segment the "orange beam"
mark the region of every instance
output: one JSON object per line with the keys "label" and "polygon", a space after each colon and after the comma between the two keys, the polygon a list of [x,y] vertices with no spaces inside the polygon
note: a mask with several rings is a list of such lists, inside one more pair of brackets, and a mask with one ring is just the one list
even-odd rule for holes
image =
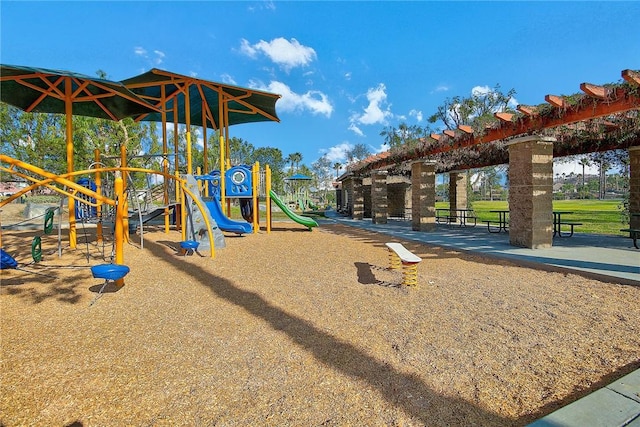
{"label": "orange beam", "polygon": [[579,88],[588,95],[595,98],[602,99],[607,99],[610,93],[608,89],[602,86],[595,85],[587,83],[582,83]]}
{"label": "orange beam", "polygon": [[545,96],[545,101],[557,108],[566,108],[569,106],[568,105],[563,97],[549,94]]}
{"label": "orange beam", "polygon": [[640,85],[640,72],[632,70],[623,70],[622,72],[622,76],[624,80],[630,83],[633,83],[637,85]]}
{"label": "orange beam", "polygon": [[529,116],[536,115],[537,113],[537,107],[530,106],[524,105],[519,105],[515,108],[523,114]]}
{"label": "orange beam", "polygon": [[510,123],[515,115],[510,113],[506,113],[502,112],[503,113],[494,113],[494,117],[498,118],[501,122],[506,122]]}
{"label": "orange beam", "polygon": [[[412,155],[402,160],[406,161],[465,147],[501,140],[528,133],[578,122],[632,110],[640,110],[640,96],[627,91],[621,87],[612,89],[611,99],[601,103],[597,99],[572,106],[566,106],[561,113],[555,112],[551,114],[536,114],[520,117],[516,121],[509,123],[502,123],[499,127],[488,129],[482,136],[464,135],[454,140],[453,144],[419,150]],[[357,172],[378,169],[393,164],[393,159],[385,159],[369,163],[358,169],[352,171]],[[449,136],[451,131],[443,132]]]}
{"label": "orange beam", "polygon": [[471,126],[465,125],[461,125],[457,127],[459,128],[458,129],[463,132],[467,134],[473,134],[473,130]]}

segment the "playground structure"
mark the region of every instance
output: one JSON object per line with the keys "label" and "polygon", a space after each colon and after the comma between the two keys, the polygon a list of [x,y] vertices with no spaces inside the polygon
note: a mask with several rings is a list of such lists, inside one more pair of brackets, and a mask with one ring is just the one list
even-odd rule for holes
{"label": "playground structure", "polygon": [[[164,214],[166,232],[168,232],[169,210],[173,210],[174,224],[182,233],[181,249],[210,248],[211,259],[215,257],[215,248],[224,248],[224,237],[221,230],[238,234],[255,233],[260,229],[259,218],[259,201],[262,196],[266,202],[266,233],[271,231],[271,199],[292,219],[310,229],[318,224],[311,218],[299,216],[285,205],[271,189],[271,171],[268,164],[262,172],[257,162],[250,168],[245,165],[230,168],[225,175],[225,180],[221,180],[219,172],[206,175],[188,175],[176,176],[153,170],[123,166],[113,167],[95,167],[61,175],[52,174],[38,167],[4,155],[0,155],[0,164],[6,164],[10,167],[0,166],[0,170],[11,173],[32,182],[32,184],[0,202],[1,207],[19,198],[24,194],[38,187],[43,186],[73,200],[75,220],[96,222],[96,241],[104,241],[104,225],[109,225],[113,231],[113,250],[111,256],[111,264],[124,265],[123,246],[131,231],[139,229],[142,248],[144,244],[144,223]],[[138,192],[124,185],[125,178],[131,183],[134,172],[157,175],[176,183],[176,198],[179,202],[171,200],[169,205],[161,206],[150,204],[143,213],[139,204],[134,212],[129,210],[130,203],[137,202]],[[232,197],[239,198],[242,212],[247,222],[235,221],[226,216],[220,202],[221,182],[226,180],[227,204]],[[123,284],[122,278],[113,279],[112,270],[98,269],[94,276],[114,281],[119,285]],[[49,230],[54,209],[47,211],[45,230]],[[126,153],[123,146],[121,164],[127,165]],[[96,159],[100,159],[100,153],[96,150]],[[59,252],[61,238],[59,229]],[[112,175],[113,179],[103,179]],[[53,184],[63,185],[63,189]],[[78,175],[80,179],[73,181]]]}
{"label": "playground structure", "polygon": [[[259,197],[264,197],[267,207],[267,232],[271,232],[271,198],[280,206],[281,202],[271,190],[271,175],[268,165],[262,173],[257,163],[251,168],[241,165],[232,167],[230,162],[229,125],[261,121],[279,121],[274,108],[279,95],[206,81],[155,69],[122,82],[112,82],[65,71],[1,65],[2,100],[30,112],[62,113],[66,115],[66,133],[67,173],[58,175],[6,155],[0,155],[0,169],[33,183],[0,202],[0,208],[38,187],[45,187],[68,199],[69,223],[69,247],[75,250],[77,243],[77,222],[96,222],[96,241],[103,241],[105,224],[113,231],[113,248],[109,265],[124,265],[123,245],[131,233],[139,230],[141,247],[144,246],[144,224],[162,216],[167,234],[172,221],[182,234],[181,249],[196,250],[209,248],[211,258],[215,258],[215,248],[224,247],[224,230],[238,234],[259,232]],[[149,155],[163,157],[162,171],[130,166],[124,143],[115,166],[106,165],[108,159],[95,150],[93,163],[85,170],[75,170],[73,156],[72,115],[82,115],[114,120],[131,117],[136,121],[162,122],[162,153]],[[205,181],[217,181],[219,188],[201,187],[202,176],[193,176],[191,133],[191,125],[201,125],[204,137],[203,170],[207,170],[207,127],[220,133],[220,168],[218,177],[204,176]],[[174,132],[175,153],[169,153],[166,123],[173,123],[175,131],[180,124],[186,127],[186,165],[179,164],[178,147],[178,132]],[[156,192],[148,184],[142,200],[131,176],[138,173],[160,177],[162,191]],[[92,270],[95,277],[121,285],[128,269],[105,268]],[[238,199],[245,222],[230,220],[231,199]],[[310,228],[318,225],[312,219],[301,217],[284,207],[283,211],[295,221]],[[209,191],[217,192],[217,197],[209,197]],[[169,168],[173,156],[173,173]],[[154,200],[159,195],[162,201]]]}
{"label": "playground structure", "polygon": [[[52,174],[38,167],[4,155],[0,155],[0,163],[9,165],[9,167],[1,166],[0,170],[11,173],[33,182],[32,184],[0,202],[1,207],[17,199],[26,193],[40,186],[44,186],[66,197],[83,206],[79,215],[81,217],[88,212],[96,215],[97,223],[97,239],[103,239],[103,218],[108,218],[109,214],[103,214],[103,210],[107,205],[112,210],[114,242],[114,252],[112,263],[124,266],[124,257],[123,248],[125,239],[128,238],[128,228],[126,224],[128,203],[125,195],[123,175],[138,172],[149,174],[156,174],[175,181],[180,189],[181,205],[187,205],[187,198],[191,200],[190,205],[198,209],[201,215],[204,228],[210,237],[213,233],[213,226],[209,216],[200,200],[200,196],[191,192],[187,186],[186,180],[176,176],[157,171],[138,168],[120,167],[103,167],[77,171],[61,175]],[[87,175],[95,177],[95,182],[100,182],[104,173],[114,173],[114,195],[103,195],[100,186],[94,184],[86,186],[87,181],[74,182],[73,177]],[[182,231],[183,242],[187,240],[187,229],[183,226]],[[210,253],[212,259],[215,255],[214,245],[210,245]],[[113,280],[120,286],[124,284],[123,278]],[[66,187],[60,188],[53,183]],[[181,213],[186,216],[184,208]],[[2,242],[0,232],[0,247]]]}
{"label": "playground structure", "polygon": [[311,177],[297,173],[284,179],[288,187],[285,199],[289,207],[291,207],[295,210],[302,212],[310,208],[314,208],[314,207],[310,199],[308,184],[312,179]]}

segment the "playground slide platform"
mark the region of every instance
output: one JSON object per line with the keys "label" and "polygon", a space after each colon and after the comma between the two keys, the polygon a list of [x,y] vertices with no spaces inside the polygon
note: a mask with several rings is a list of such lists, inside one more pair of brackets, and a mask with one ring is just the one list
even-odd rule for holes
{"label": "playground slide platform", "polygon": [[292,211],[288,207],[277,195],[273,190],[270,190],[270,197],[286,215],[294,221],[309,228],[310,231],[313,227],[317,227],[318,223],[314,219],[309,217],[301,216]]}
{"label": "playground slide platform", "polygon": [[[142,224],[146,224],[152,220],[164,214],[165,209],[173,210],[175,208],[175,204],[164,207],[158,207],[151,211],[142,213]],[[139,225],[139,221],[140,217],[137,211],[133,211],[135,212],[129,214],[129,228],[130,232],[136,230]]]}
{"label": "playground slide platform", "polygon": [[235,233],[240,235],[250,233],[253,231],[253,227],[250,223],[242,221],[235,221],[228,218],[223,211],[220,202],[217,198],[214,197],[204,201],[211,215],[216,222],[218,226],[222,231]]}

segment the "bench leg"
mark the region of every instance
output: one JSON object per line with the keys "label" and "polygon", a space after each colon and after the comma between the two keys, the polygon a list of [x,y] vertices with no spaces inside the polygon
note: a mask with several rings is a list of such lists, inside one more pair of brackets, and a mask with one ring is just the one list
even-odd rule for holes
{"label": "bench leg", "polygon": [[418,281],[418,276],[417,267],[418,263],[403,263],[403,285],[410,286],[416,286]]}

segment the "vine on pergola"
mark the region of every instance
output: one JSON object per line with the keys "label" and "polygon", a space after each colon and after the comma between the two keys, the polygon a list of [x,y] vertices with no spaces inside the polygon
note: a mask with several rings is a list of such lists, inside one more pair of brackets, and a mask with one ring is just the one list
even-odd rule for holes
{"label": "vine on pergola", "polygon": [[584,83],[579,86],[583,92],[568,96],[546,95],[546,103],[535,106],[518,105],[516,113],[506,112],[493,113],[493,117],[485,115],[470,125],[460,124],[456,130],[448,129],[441,134],[431,134],[410,143],[391,147],[389,151],[373,156],[348,168],[348,172],[357,175],[364,175],[375,169],[385,169],[392,173],[402,173],[408,170],[410,162],[417,160],[435,161],[437,173],[503,164],[509,162],[505,143],[515,138],[530,135],[550,136],[556,138],[554,145],[554,157],[558,157],[629,148],[640,144],[640,71],[624,70],[622,74],[623,82],[601,86]]}

